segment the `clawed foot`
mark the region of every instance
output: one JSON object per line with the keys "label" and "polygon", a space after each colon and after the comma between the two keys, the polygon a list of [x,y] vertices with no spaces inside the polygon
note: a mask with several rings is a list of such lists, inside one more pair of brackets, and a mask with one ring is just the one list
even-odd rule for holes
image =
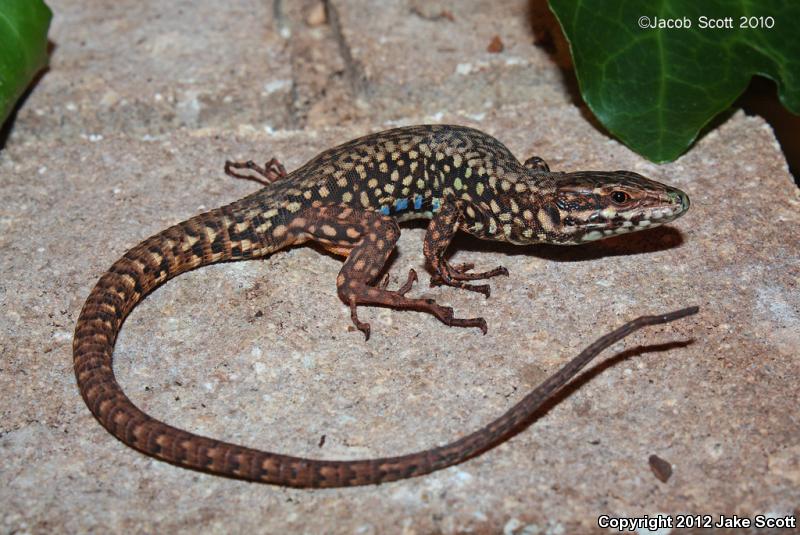
{"label": "clawed foot", "polygon": [[424,309],[437,317],[441,321],[448,326],[461,327],[476,327],[480,329],[484,335],[489,331],[485,319],[481,317],[471,318],[456,318],[453,316],[454,312],[452,307],[438,305],[433,299],[425,299],[428,308]]}
{"label": "clawed foot", "polygon": [[436,273],[431,277],[430,284],[432,286],[446,285],[480,293],[488,298],[490,295],[490,285],[474,285],[463,282],[468,281],[486,279],[501,275],[508,276],[508,271],[505,267],[499,266],[491,270],[485,272],[467,273],[474,268],[474,264],[470,263],[466,263],[455,265],[451,265],[445,262],[444,267],[441,273]]}
{"label": "clawed foot", "polygon": [[[401,296],[404,296],[412,287],[414,282],[418,281],[418,277],[416,272],[414,269],[410,269],[407,278],[406,282],[395,292]],[[385,290],[388,286],[389,280],[389,274],[387,273],[384,277],[381,282],[378,286],[381,290]]]}
{"label": "clawed foot", "polygon": [[386,290],[389,280],[388,273],[374,288],[366,287],[357,294],[351,296],[347,299],[350,309],[352,321],[355,327],[365,335],[365,341],[369,339],[371,332],[370,324],[359,319],[357,313],[357,306],[362,305],[380,305],[403,309],[410,309],[430,313],[446,325],[458,327],[478,327],[485,335],[488,331],[487,322],[482,318],[456,318],[451,307],[439,305],[432,299],[411,299],[404,296],[418,279],[416,272],[411,269],[405,282],[397,291]]}
{"label": "clawed foot", "polygon": [[[237,178],[253,180],[265,185],[267,185],[288,175],[285,168],[276,158],[272,158],[265,164],[263,168],[259,166],[251,160],[244,162],[240,162],[226,161],[224,169],[226,174],[232,177]],[[245,169],[256,173],[262,177],[260,178],[251,174],[242,174],[238,173],[233,169]]]}

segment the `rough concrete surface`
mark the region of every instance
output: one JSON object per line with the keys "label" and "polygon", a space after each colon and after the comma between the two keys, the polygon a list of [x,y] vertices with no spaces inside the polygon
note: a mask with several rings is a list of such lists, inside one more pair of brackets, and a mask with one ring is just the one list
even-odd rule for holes
{"label": "rough concrete surface", "polygon": [[[53,1],[52,64],[19,110],[0,160],[0,528],[3,533],[95,532],[510,533],[517,534],[599,532],[597,517],[675,514],[799,515],[800,503],[800,431],[797,416],[800,369],[800,199],[771,130],[762,120],[737,113],[702,138],[686,155],[668,166],[649,164],[597,129],[548,52],[533,44],[538,1],[448,2],[329,0],[327,22],[320,25],[313,2]],[[507,266],[512,276],[493,281],[492,297],[427,286],[427,273],[414,291],[453,305],[463,316],[485,315],[490,333],[446,328],[425,314],[363,308],[374,335],[366,344],[334,292],[339,260],[304,246],[257,261],[212,266],[180,276],[149,296],[129,317],[118,340],[114,367],[125,390],[146,412],[182,428],[260,448],[313,457],[350,459],[411,452],[458,438],[498,416],[593,339],[637,315],[700,304],[700,315],[638,333],[613,348],[553,401],[534,423],[507,442],[468,462],[424,477],[374,487],[318,491],[293,490],[208,476],[152,460],[120,444],[95,422],[77,392],[71,364],[71,334],[83,300],[102,271],[136,242],[197,212],[235,200],[258,186],[223,175],[224,159],[280,157],[290,170],[335,143],[390,126],[434,121],[473,125],[500,137],[520,158],[540,154],[556,169],[627,168],[675,185],[691,194],[690,213],[667,227],[573,248],[512,248],[458,238],[452,260]],[[411,266],[424,274],[420,226],[404,231],[390,272],[395,285]],[[653,454],[672,465],[672,477],[662,483],[647,464]],[[495,35],[504,43],[500,54],[486,51]]]}

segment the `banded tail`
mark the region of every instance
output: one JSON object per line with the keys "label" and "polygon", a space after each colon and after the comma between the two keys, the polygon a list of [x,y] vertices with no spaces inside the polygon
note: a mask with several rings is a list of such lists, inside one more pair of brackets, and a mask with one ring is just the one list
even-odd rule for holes
{"label": "banded tail", "polygon": [[376,484],[426,474],[466,460],[501,442],[527,424],[542,404],[602,350],[642,326],[670,321],[696,312],[696,308],[680,310],[669,315],[642,317],[601,338],[539,386],[506,413],[480,430],[444,446],[402,456],[350,461],[313,460],[265,452],[189,433],[152,418],[135,406],[119,386],[113,372],[113,349],[120,327],[129,313],[147,294],[172,277],[194,268],[218,262],[263,256],[283,247],[286,243],[267,243],[256,234],[257,221],[248,220],[246,205],[240,202],[193,217],[144,241],[130,250],[101,277],[89,296],[79,316],[73,340],[74,367],[79,389],[88,407],[100,423],[122,442],[148,455],[181,466],[223,476],[293,487],[334,487]]}

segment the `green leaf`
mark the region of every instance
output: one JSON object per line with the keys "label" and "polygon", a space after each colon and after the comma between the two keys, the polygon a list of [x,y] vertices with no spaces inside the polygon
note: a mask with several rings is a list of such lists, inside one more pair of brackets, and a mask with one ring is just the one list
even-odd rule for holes
{"label": "green leaf", "polygon": [[16,101],[22,94],[36,73],[47,64],[47,32],[53,13],[42,0],[0,0],[0,126],[12,111]]}
{"label": "green leaf", "polygon": [[[663,0],[656,2],[640,0],[550,0],[550,6],[558,19],[569,42],[583,99],[605,127],[633,150],[655,162],[672,161],[688,148],[701,130],[711,119],[731,106],[756,73],[776,81],[781,102],[793,113],[800,114],[800,30],[796,27],[800,17],[800,2],[779,0]],[[641,28],[639,22],[642,16],[652,23],[658,19],[679,22],[682,28]],[[733,27],[703,28],[703,18],[717,20]],[[740,27],[743,20],[757,27]]]}

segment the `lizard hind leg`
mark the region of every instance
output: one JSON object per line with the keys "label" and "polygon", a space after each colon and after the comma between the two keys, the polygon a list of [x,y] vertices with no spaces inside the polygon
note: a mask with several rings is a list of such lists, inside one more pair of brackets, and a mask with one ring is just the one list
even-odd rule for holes
{"label": "lizard hind leg", "polygon": [[[225,161],[224,172],[231,177],[256,181],[264,185],[268,185],[286,176],[287,174],[286,170],[282,163],[275,158],[272,158],[261,167],[251,160],[244,162]],[[234,170],[245,169],[256,174],[243,174]]]}
{"label": "lizard hind leg", "polygon": [[414,310],[429,313],[447,325],[463,327],[477,327],[485,333],[487,329],[484,318],[455,318],[452,308],[440,305],[431,299],[410,298],[405,295],[417,279],[417,274],[413,269],[409,271],[406,282],[397,290],[387,290],[388,279],[378,280],[381,273],[400,235],[400,230],[395,219],[372,211],[340,206],[327,206],[307,210],[290,225],[294,230],[305,233],[309,239],[320,242],[327,248],[332,245],[341,249],[349,249],[349,253],[337,277],[337,289],[341,300],[349,306],[353,323],[369,339],[371,331],[369,324],[360,320],[357,314],[358,306],[378,306],[406,310]]}

